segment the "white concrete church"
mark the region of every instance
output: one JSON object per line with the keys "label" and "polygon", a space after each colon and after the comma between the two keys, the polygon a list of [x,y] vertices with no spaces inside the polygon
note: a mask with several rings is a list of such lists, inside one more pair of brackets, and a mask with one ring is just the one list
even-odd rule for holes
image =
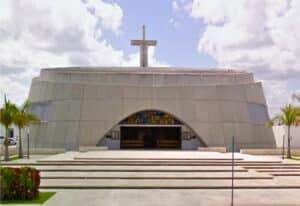
{"label": "white concrete church", "polygon": [[91,147],[104,146],[110,149],[168,149],[195,150],[199,147],[230,147],[232,135],[236,137],[237,149],[244,148],[275,148],[275,142],[272,130],[266,127],[269,117],[264,94],[261,82],[255,81],[253,75],[245,71],[231,70],[188,68],[167,68],[149,67],[147,59],[147,47],[157,45],[155,40],[145,40],[145,34],[143,28],[143,40],[132,40],[132,45],[140,45],[140,67],[90,67],[52,68],[42,69],[40,75],[33,79],[30,91],[29,98],[32,103],[32,111],[40,117],[42,123],[31,128],[31,137],[30,144],[32,148],[37,148],[77,150],[81,147]]}

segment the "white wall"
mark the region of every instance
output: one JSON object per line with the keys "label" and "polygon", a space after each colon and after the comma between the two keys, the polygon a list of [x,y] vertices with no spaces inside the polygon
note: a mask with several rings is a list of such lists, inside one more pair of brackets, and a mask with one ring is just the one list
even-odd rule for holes
{"label": "white wall", "polygon": [[3,126],[1,124],[0,126],[0,136],[5,136],[5,130]]}
{"label": "white wall", "polygon": [[[283,136],[284,134],[286,138],[287,136],[287,127],[283,126],[274,126],[273,129],[274,134],[276,142],[277,147],[282,147],[283,140]],[[296,127],[291,127],[291,134],[292,140],[291,145],[292,143],[292,148],[300,148],[300,126]],[[285,141],[285,146],[287,143],[287,138]]]}

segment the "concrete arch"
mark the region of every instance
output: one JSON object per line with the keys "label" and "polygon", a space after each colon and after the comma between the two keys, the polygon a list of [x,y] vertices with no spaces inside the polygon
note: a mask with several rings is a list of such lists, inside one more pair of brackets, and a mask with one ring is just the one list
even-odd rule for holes
{"label": "concrete arch", "polygon": [[[131,112],[128,114],[123,115],[122,118],[114,123],[109,130],[108,129],[104,135],[105,135],[112,130],[112,129],[131,116],[142,112],[149,111],[156,111],[164,113],[171,115],[171,116],[182,124],[184,125],[195,134],[202,146],[206,147],[208,146],[207,144],[199,134],[185,121],[177,115],[163,109],[157,109],[149,108],[147,109],[141,109],[137,111],[133,112]],[[103,138],[102,136],[101,139]]]}

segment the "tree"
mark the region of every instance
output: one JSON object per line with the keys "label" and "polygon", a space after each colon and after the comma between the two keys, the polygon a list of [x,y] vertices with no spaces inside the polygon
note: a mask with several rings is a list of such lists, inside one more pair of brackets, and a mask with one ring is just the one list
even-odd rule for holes
{"label": "tree", "polygon": [[9,154],[8,147],[9,143],[8,138],[8,133],[9,127],[13,124],[15,115],[17,110],[17,109],[16,105],[12,103],[8,100],[7,101],[6,96],[4,96],[4,104],[2,108],[0,110],[0,122],[5,128],[5,133],[4,144],[5,148],[4,157],[4,161],[9,161]]}
{"label": "tree", "polygon": [[275,125],[283,125],[287,126],[288,132],[287,136],[288,144],[288,151],[287,158],[291,158],[292,157],[291,152],[291,143],[290,130],[291,126],[295,125],[296,126],[300,119],[300,115],[299,108],[295,107],[290,104],[289,104],[282,108],[281,109],[281,113],[272,118],[269,123],[268,126],[271,127]]}
{"label": "tree", "polygon": [[27,126],[28,126],[33,123],[38,123],[39,121],[38,117],[37,117],[29,111],[31,104],[29,100],[26,100],[22,106],[18,108],[14,118],[14,124],[18,127],[19,133],[19,154],[19,158],[23,158],[22,141],[22,129]]}

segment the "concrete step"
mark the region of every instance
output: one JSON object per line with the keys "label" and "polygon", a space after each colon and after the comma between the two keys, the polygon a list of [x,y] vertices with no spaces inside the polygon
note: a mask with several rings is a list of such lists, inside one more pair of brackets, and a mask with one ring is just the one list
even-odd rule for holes
{"label": "concrete step", "polygon": [[270,166],[242,166],[246,169],[300,169],[300,164],[299,166],[287,165],[280,165],[276,166],[272,165]]}
{"label": "concrete step", "polygon": [[287,173],[292,172],[296,173],[297,171],[299,174],[300,170],[300,169],[258,169],[255,171],[263,173],[275,173],[280,172]]}
{"label": "concrete step", "polygon": [[[69,173],[61,172],[41,172],[41,178],[44,179],[232,179],[231,173],[226,172],[222,173],[220,172],[216,173],[202,172],[201,173],[195,172],[166,172],[162,173],[154,172],[67,172]],[[236,172],[234,176],[235,179],[271,179],[274,178],[270,175],[259,173]]]}
{"label": "concrete step", "polygon": [[278,173],[270,173],[270,175],[275,176],[300,176],[300,173],[280,173],[276,172]]}
{"label": "concrete step", "polygon": [[[230,163],[233,161],[231,160],[174,160],[176,159],[170,160],[164,160],[160,159],[154,160],[123,160],[119,159],[109,160],[103,159],[105,160],[80,160],[76,159],[72,160],[58,160],[52,159],[54,160],[49,160],[45,159],[47,160],[39,160],[36,162],[44,162],[48,163],[55,162],[61,162],[66,163],[70,162],[85,163],[107,163],[105,162],[112,163]],[[234,160],[234,162],[239,163],[252,163],[271,164],[282,164],[282,162],[280,161],[256,161],[238,160]],[[294,164],[299,166],[300,166],[300,164]]]}
{"label": "concrete step", "polygon": [[[150,179],[138,179],[140,180],[132,179],[121,179],[114,180],[108,179],[47,179],[42,179],[40,188],[43,189],[109,189],[231,189],[231,179],[225,180],[208,179],[198,180],[191,180],[187,179],[183,180],[164,180],[160,179],[156,180]],[[288,184],[280,185],[271,180],[266,179],[246,180],[240,179],[234,181],[234,187],[238,189],[255,189],[266,188],[270,189],[274,188],[278,189],[289,188],[300,189],[300,184]]]}
{"label": "concrete step", "polygon": [[[99,166],[97,165],[87,166],[71,165],[73,166],[67,165],[52,166],[46,165],[35,166],[38,170],[43,171],[138,171],[136,172],[143,171],[150,171],[148,172],[155,171],[175,171],[173,172],[180,171],[192,171],[197,172],[195,171],[206,172],[204,171],[210,172],[214,172],[231,171],[232,167],[230,166],[221,166],[223,167],[217,166],[171,166],[173,167],[167,166],[120,166],[116,165],[108,166]],[[245,169],[238,166],[234,168],[237,171],[248,171]],[[11,166],[14,167],[19,167],[17,166]]]}
{"label": "concrete step", "polygon": [[[98,162],[100,161],[95,162],[87,161],[89,162],[79,161],[38,161],[40,162],[32,163],[6,163],[2,165],[9,166],[15,165],[18,166],[24,166],[22,165],[31,166],[37,166],[42,165],[40,166],[45,166],[49,165],[50,166],[69,165],[88,166],[99,165],[110,166],[108,165],[131,166],[184,166],[231,166],[233,162],[164,162],[160,161],[156,162],[106,162]],[[233,163],[237,166],[253,167],[254,170],[255,168],[256,167],[263,167],[267,165],[270,166],[281,166],[281,164],[279,163],[268,163],[262,162],[264,163],[258,162],[260,163],[254,162],[235,162]],[[288,166],[294,166],[292,165],[285,165]]]}
{"label": "concrete step", "polygon": [[[129,161],[151,161],[155,160],[162,161],[230,161],[233,159],[229,158],[201,158],[191,157],[187,158],[177,157],[168,158],[160,157],[150,157],[152,158],[147,157],[143,157],[139,158],[135,157],[122,157],[120,156],[112,158],[104,158],[98,156],[96,157],[74,157],[74,160],[94,161],[96,160],[99,161],[122,161],[120,160]],[[236,158],[234,159],[235,161],[239,160],[243,160],[243,158]]]}
{"label": "concrete step", "polygon": [[[130,180],[134,179],[138,180],[139,179],[144,180],[142,179],[159,180],[166,180],[164,179],[173,180],[230,180],[233,178],[231,177],[204,177],[200,176],[194,177],[179,177],[175,176],[171,177],[157,177],[153,176],[143,177],[113,177],[93,176],[94,177],[87,176],[43,176],[42,179],[75,179],[73,180],[80,179],[96,179],[94,180],[101,179],[108,179],[115,180],[119,179]],[[273,177],[263,177],[252,176],[248,177],[234,177],[234,179],[252,180],[265,179],[273,179]]]}
{"label": "concrete step", "polygon": [[[85,169],[81,168],[77,169],[62,169],[50,168],[46,169],[38,168],[39,171],[44,172],[171,172],[169,171],[176,172],[209,172],[213,173],[222,172],[227,172],[231,173],[233,171],[229,169],[207,170],[209,169],[115,169],[111,168],[107,169]],[[247,170],[241,169],[235,169],[234,172],[247,172]]]}
{"label": "concrete step", "polygon": [[[101,159],[97,158],[93,159],[84,159],[74,158],[74,160],[40,160],[37,162],[48,162],[46,163],[54,162],[58,163],[59,162],[69,163],[73,162],[80,163],[96,163],[94,164],[103,163],[117,163],[122,164],[120,163],[127,164],[147,164],[145,163],[152,164],[156,164],[160,163],[169,164],[231,164],[233,160],[229,159],[193,159],[186,160],[174,159],[147,159],[143,160],[139,159]],[[239,164],[254,164],[263,165],[265,164],[270,165],[268,164],[273,165],[273,164],[278,165],[283,164],[282,161],[271,161],[259,160],[261,161],[254,160],[250,160],[236,159],[235,158],[234,163]],[[296,165],[300,166],[300,164],[293,164]]]}

